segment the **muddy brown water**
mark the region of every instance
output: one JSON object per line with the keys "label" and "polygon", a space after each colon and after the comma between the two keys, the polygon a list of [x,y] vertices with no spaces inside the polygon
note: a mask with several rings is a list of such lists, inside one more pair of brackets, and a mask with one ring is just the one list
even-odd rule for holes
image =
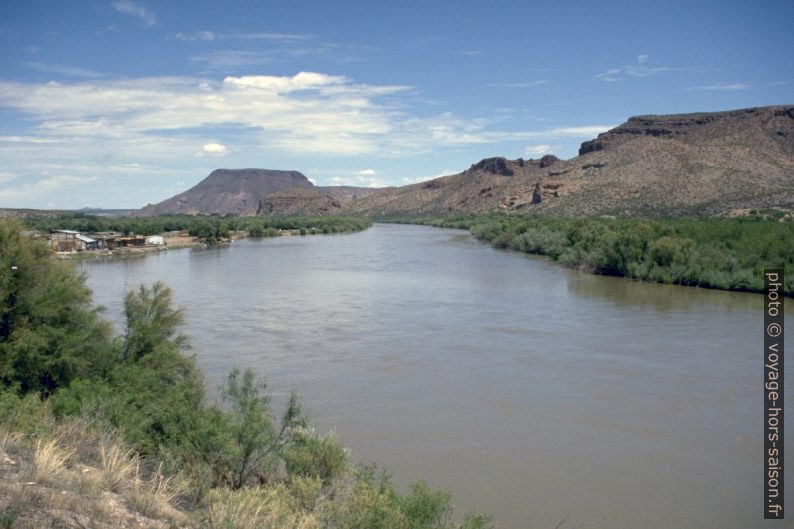
{"label": "muddy brown water", "polygon": [[[166,251],[134,260],[80,263],[97,303],[107,306],[107,317],[120,320],[122,294],[142,282],[165,281],[186,311],[189,334],[212,393],[231,367],[251,368],[265,378],[279,403],[292,388],[300,393],[319,431],[334,430],[358,462],[377,462],[389,468],[399,484],[418,478],[453,491],[458,509],[494,513],[504,528],[553,528],[567,516],[562,528],[734,528],[793,527],[762,520],[762,296],[641,283],[571,271],[542,258],[494,249],[461,231],[402,225],[379,225],[355,234],[236,241],[227,248]],[[794,319],[788,315],[785,323],[794,330]]]}

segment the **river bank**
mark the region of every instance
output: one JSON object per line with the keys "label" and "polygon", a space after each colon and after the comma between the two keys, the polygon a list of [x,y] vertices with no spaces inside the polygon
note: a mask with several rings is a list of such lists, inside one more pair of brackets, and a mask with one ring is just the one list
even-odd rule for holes
{"label": "river bank", "polygon": [[[75,244],[70,251],[56,252],[56,258],[64,260],[123,259],[134,258],[171,249],[216,247],[227,245],[236,240],[248,238],[256,239],[285,236],[302,236],[354,232],[369,228],[373,224],[368,218],[328,217],[297,217],[275,218],[199,216],[180,215],[156,217],[128,217],[104,218],[75,214],[52,217],[23,218],[29,236],[40,238],[47,233],[70,230],[70,238],[77,234],[99,239],[100,248],[89,249]],[[136,239],[134,245],[126,242],[124,246],[107,242],[117,237],[123,239]],[[160,244],[148,244],[150,237],[160,240]]]}
{"label": "river bank", "polygon": [[794,223],[788,218],[756,214],[739,218],[688,218],[620,219],[603,217],[582,219],[497,214],[493,215],[447,217],[413,217],[382,219],[383,222],[416,224],[469,230],[472,235],[499,248],[546,256],[567,267],[596,274],[622,277],[658,283],[757,293],[763,292],[763,269],[783,268],[785,272],[784,294],[794,298]]}
{"label": "river bank", "polygon": [[[404,487],[417,478],[452,491],[461,510],[479,510],[497,515],[501,528],[554,527],[573,510],[563,527],[646,528],[755,527],[757,493],[763,486],[758,468],[764,443],[757,433],[758,347],[763,300],[761,296],[627,280],[571,270],[544,257],[499,250],[463,231],[412,225],[378,224],[365,231],[331,237],[282,237],[238,241],[222,251],[165,252],[144,260],[81,263],[79,269],[120,333],[123,329],[123,291],[158,277],[174,288],[174,302],[186,308],[187,326],[212,401],[231,364],[250,368],[267,381],[279,410],[292,388],[303,396],[320,433],[334,431],[358,463],[377,461],[392,470],[395,482]],[[794,325],[791,309],[785,325]]]}

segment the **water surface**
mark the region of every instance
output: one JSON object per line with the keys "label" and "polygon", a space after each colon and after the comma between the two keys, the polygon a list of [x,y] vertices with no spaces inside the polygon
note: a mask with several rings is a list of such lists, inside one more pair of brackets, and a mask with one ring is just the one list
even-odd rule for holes
{"label": "water surface", "polygon": [[97,302],[108,307],[108,316],[119,320],[124,290],[163,279],[187,311],[187,329],[212,390],[232,367],[251,368],[264,377],[277,397],[297,389],[320,431],[334,430],[360,463],[375,461],[389,467],[400,484],[419,478],[454,491],[460,510],[474,509],[496,514],[503,528],[553,528],[570,513],[562,528],[738,528],[786,526],[762,520],[762,296],[642,283],[570,271],[539,257],[496,250],[461,231],[402,225],[379,225],[356,234],[239,241],[226,248],[169,251],[134,260],[82,263]]}

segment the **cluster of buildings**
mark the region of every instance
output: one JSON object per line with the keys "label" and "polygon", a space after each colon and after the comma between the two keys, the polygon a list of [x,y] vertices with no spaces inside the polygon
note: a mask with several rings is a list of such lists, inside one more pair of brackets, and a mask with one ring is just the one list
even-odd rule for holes
{"label": "cluster of buildings", "polygon": [[92,233],[90,237],[77,231],[69,230],[52,230],[49,239],[51,248],[57,252],[71,252],[113,250],[120,248],[162,246],[166,244],[165,238],[161,235],[144,236],[140,235],[124,235],[114,232]]}

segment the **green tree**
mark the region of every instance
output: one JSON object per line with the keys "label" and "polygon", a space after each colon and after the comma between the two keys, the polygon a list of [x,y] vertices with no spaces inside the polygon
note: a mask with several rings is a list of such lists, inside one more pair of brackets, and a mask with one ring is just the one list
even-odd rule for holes
{"label": "green tree", "polygon": [[187,337],[178,333],[178,329],[184,322],[184,312],[180,309],[174,309],[172,305],[172,291],[163,283],[158,281],[149,288],[142,284],[137,291],[129,291],[125,297],[124,308],[126,320],[125,333],[121,349],[122,359],[126,361],[138,360],[147,355],[167,349],[172,355],[179,350],[185,350],[189,348]]}
{"label": "green tree", "polygon": [[3,385],[15,387],[20,393],[37,392],[46,396],[78,377],[94,376],[105,371],[112,362],[111,330],[109,325],[99,317],[100,310],[92,308],[90,291],[85,285],[84,278],[76,273],[70,264],[51,260],[49,248],[43,243],[21,235],[22,226],[17,222],[0,222],[0,379]]}
{"label": "green tree", "polygon": [[307,426],[297,394],[291,394],[284,413],[281,418],[281,424],[277,429],[271,416],[270,399],[264,392],[266,385],[255,381],[253,372],[249,369],[241,373],[239,369],[234,369],[228,375],[227,384],[222,390],[223,401],[230,407],[226,417],[227,442],[220,457],[216,458],[217,463],[216,472],[222,482],[234,489],[244,486],[253,480],[266,481],[268,473],[282,457],[282,451],[292,440],[294,434]]}

